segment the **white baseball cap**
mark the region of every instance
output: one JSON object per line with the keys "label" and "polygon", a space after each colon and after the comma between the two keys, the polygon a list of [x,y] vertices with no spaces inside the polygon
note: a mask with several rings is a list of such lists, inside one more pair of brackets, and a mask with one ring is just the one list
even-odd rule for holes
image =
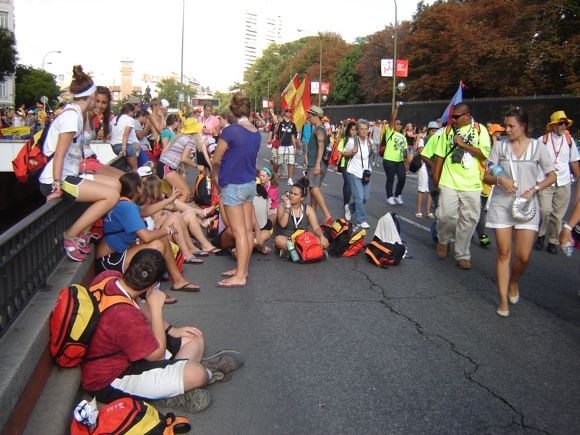
{"label": "white baseball cap", "polygon": [[164,108],[168,108],[170,105],[168,101],[169,100],[163,99],[161,101],[161,106]]}
{"label": "white baseball cap", "polygon": [[151,167],[147,166],[142,166],[137,169],[137,172],[140,177],[144,177],[148,176],[153,175],[153,173]]}

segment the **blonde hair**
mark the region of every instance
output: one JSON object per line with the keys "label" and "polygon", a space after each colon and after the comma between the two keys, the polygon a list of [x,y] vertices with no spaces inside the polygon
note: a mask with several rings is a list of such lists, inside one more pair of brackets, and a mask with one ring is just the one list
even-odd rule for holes
{"label": "blonde hair", "polygon": [[162,180],[156,175],[151,175],[143,178],[143,195],[145,202],[150,203],[155,203],[159,201],[163,196],[161,188],[161,184]]}

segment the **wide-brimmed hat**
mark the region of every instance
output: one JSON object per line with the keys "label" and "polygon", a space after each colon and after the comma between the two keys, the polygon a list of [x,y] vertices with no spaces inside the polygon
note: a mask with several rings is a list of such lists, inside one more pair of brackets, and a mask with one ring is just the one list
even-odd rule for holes
{"label": "wide-brimmed hat", "polygon": [[498,124],[491,124],[488,131],[490,135],[492,135],[498,132],[504,132],[505,130],[505,128]]}
{"label": "wide-brimmed hat", "polygon": [[323,110],[320,107],[313,105],[307,110],[307,113],[317,116],[321,117],[322,118],[324,114]]}
{"label": "wide-brimmed hat", "polygon": [[203,127],[201,123],[197,122],[194,118],[186,118],[183,122],[182,124],[181,133],[186,134],[193,134],[201,132]]}
{"label": "wide-brimmed hat", "polygon": [[563,120],[567,121],[569,127],[573,124],[573,120],[569,119],[566,115],[564,111],[557,111],[551,114],[550,121],[546,127],[548,129],[552,126],[558,124]]}

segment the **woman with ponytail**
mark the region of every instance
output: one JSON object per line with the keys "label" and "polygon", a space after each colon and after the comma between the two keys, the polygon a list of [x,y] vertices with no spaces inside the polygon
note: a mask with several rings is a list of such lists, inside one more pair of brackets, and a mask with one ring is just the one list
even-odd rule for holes
{"label": "woman with ponytail", "polygon": [[74,102],[67,105],[61,113],[52,123],[48,129],[43,148],[43,152],[50,160],[42,172],[39,179],[41,192],[50,200],[60,197],[66,194],[79,202],[93,202],[64,234],[64,246],[66,255],[75,261],[84,261],[90,251],[88,229],[117,203],[119,198],[120,186],[119,182],[113,178],[97,174],[88,174],[83,178],[79,177],[82,148],[83,123],[86,113],[94,108],[96,87],[91,77],[84,73],[80,65],[73,68],[73,79],[70,85],[70,89],[74,97]]}

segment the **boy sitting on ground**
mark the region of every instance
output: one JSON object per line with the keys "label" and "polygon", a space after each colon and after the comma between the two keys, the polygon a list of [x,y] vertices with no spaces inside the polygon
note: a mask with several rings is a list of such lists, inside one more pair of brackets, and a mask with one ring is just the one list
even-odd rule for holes
{"label": "boy sitting on ground", "polygon": [[[235,351],[222,351],[211,357],[202,360],[205,345],[203,335],[199,329],[189,326],[178,328],[168,324],[163,318],[162,311],[166,295],[159,290],[159,283],[166,269],[165,259],[159,251],[152,249],[143,249],[135,254],[122,278],[110,280],[104,290],[106,294],[127,296],[131,302],[114,305],[102,313],[82,365],[82,388],[100,401],[107,403],[128,395],[148,400],[167,399],[158,405],[189,412],[199,412],[211,404],[211,394],[202,387],[217,380],[221,380],[230,372],[240,367],[244,363],[240,353]],[[139,303],[139,296],[145,296],[147,303]],[[101,281],[104,274],[100,274],[95,280]]]}

